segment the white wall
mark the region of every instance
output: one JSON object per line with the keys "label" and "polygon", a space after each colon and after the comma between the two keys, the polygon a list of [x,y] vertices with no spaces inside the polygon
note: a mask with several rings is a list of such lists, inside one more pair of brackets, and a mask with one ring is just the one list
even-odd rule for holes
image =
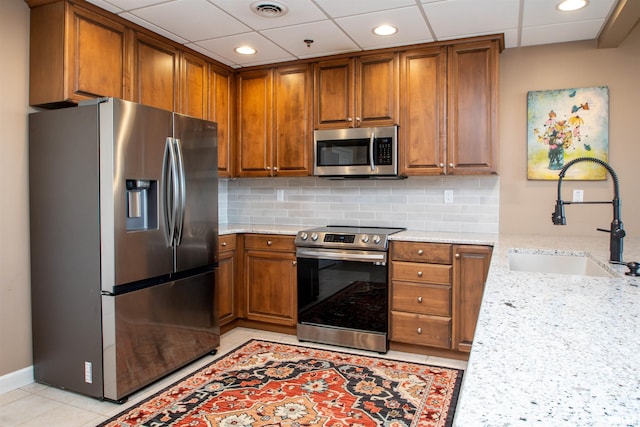
{"label": "white wall", "polygon": [[23,0],[3,0],[0,9],[0,51],[4,57],[0,71],[0,163],[0,376],[26,367],[31,364],[31,343],[29,241],[27,115],[29,111],[28,96],[29,8]]}

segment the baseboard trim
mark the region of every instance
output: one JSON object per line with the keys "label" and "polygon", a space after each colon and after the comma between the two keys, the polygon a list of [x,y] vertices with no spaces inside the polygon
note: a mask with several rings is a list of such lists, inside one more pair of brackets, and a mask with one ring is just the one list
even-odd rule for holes
{"label": "baseboard trim", "polygon": [[0,376],[0,394],[8,392],[34,382],[34,375],[33,366],[28,366],[28,367]]}

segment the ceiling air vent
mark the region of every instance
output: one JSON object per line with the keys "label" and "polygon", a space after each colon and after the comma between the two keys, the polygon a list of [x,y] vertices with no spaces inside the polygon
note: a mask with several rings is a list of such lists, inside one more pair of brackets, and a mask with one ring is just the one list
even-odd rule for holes
{"label": "ceiling air vent", "polygon": [[272,18],[279,17],[284,15],[288,12],[288,8],[284,4],[277,2],[271,1],[267,2],[263,1],[260,1],[252,3],[251,7],[254,13],[258,15],[263,17]]}

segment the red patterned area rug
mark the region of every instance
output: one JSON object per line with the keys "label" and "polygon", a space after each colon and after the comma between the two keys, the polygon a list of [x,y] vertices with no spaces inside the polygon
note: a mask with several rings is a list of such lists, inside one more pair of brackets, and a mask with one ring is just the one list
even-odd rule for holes
{"label": "red patterned area rug", "polygon": [[251,340],[223,357],[100,425],[112,427],[147,426],[160,427],[164,426],[281,427],[323,426],[340,427],[386,426],[391,427],[422,426],[451,426],[463,373],[464,371],[401,361],[257,340]]}

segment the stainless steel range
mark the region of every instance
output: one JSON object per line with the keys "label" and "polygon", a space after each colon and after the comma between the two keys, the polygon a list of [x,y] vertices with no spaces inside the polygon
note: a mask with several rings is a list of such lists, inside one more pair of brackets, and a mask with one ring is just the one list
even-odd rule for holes
{"label": "stainless steel range", "polygon": [[298,272],[298,313],[297,336],[299,340],[337,345],[386,353],[388,347],[388,270],[387,263],[389,235],[399,232],[404,228],[355,227],[347,226],[327,226],[298,232],[296,237]]}

